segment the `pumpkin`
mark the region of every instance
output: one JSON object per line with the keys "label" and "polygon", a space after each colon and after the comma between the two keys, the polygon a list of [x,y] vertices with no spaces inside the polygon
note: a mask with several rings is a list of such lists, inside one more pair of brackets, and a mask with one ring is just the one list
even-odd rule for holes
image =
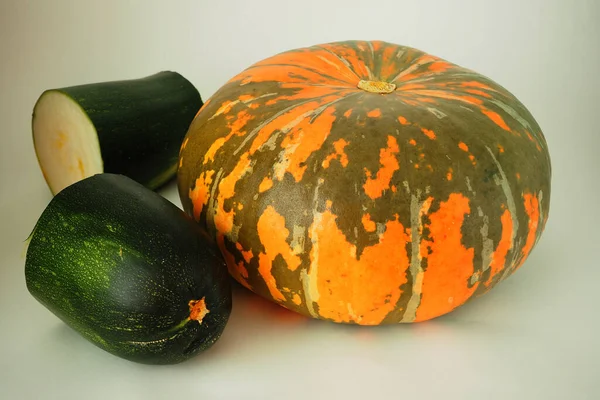
{"label": "pumpkin", "polygon": [[255,63],[224,84],[199,111],[190,126],[180,150],[178,186],[183,208],[215,237],[232,276],[246,288],[289,309],[310,317],[342,323],[369,325],[425,321],[445,314],[486,292],[520,268],[540,238],[548,219],[552,167],[544,134],[526,107],[508,90],[483,75],[417,49],[381,41],[343,41],[290,50]]}

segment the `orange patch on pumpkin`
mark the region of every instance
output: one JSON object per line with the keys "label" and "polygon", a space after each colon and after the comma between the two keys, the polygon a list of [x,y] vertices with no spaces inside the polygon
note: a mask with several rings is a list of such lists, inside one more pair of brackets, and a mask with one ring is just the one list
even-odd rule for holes
{"label": "orange patch on pumpkin", "polygon": [[244,259],[245,262],[248,263],[252,260],[253,256],[253,254],[252,250],[248,250],[246,251],[244,250],[242,245],[238,242],[237,244],[236,242],[236,247]]}
{"label": "orange patch on pumpkin", "polygon": [[273,181],[270,178],[266,177],[261,181],[261,182],[258,189],[260,194],[270,189],[273,185]]}
{"label": "orange patch on pumpkin", "polygon": [[[334,85],[338,86],[341,84],[340,79],[335,79],[324,74],[294,65],[270,65],[264,64],[262,65],[254,65],[242,72],[232,79],[232,81],[240,81],[240,84],[267,82],[300,83],[316,83],[326,85]],[[269,62],[273,62],[272,58]],[[289,64],[289,60],[285,63]]]}
{"label": "orange patch on pumpkin", "polygon": [[475,89],[466,89],[465,92],[482,96],[487,98],[491,98],[492,96],[489,94],[483,91]]}
{"label": "orange patch on pumpkin", "polygon": [[301,302],[301,297],[296,293],[294,293],[292,297],[292,302],[297,305],[300,305],[302,301]]}
{"label": "orange patch on pumpkin", "polygon": [[369,72],[364,61],[363,62],[363,57],[357,50],[342,43],[335,44],[324,44],[320,46],[325,48],[340,56],[347,61],[351,69],[356,75],[362,79],[369,79],[370,77]]}
{"label": "orange patch on pumpkin", "polygon": [[408,91],[418,89],[425,89],[426,87],[426,86],[421,84],[417,84],[413,83],[414,84],[408,84],[402,85],[397,89],[400,91]]}
{"label": "orange patch on pumpkin", "polygon": [[389,77],[396,75],[398,70],[398,66],[393,57],[397,54],[397,46],[386,46],[380,56],[381,62],[381,70],[379,76],[384,80]]}
{"label": "orange patch on pumpkin", "polygon": [[228,135],[224,137],[217,138],[211,145],[205,154],[203,160],[203,164],[207,164],[209,162],[214,161],[215,156],[217,151],[235,135],[239,136],[243,136],[246,132],[242,130],[254,117],[245,111],[239,111],[232,123],[229,123],[227,126],[230,131]]}
{"label": "orange patch on pumpkin", "polygon": [[416,106],[422,106],[420,105],[422,104],[417,101],[410,100],[405,98],[406,99],[403,99],[404,102],[409,105]]}
{"label": "orange patch on pumpkin", "polygon": [[377,118],[381,116],[382,114],[380,109],[376,109],[369,111],[367,114],[367,116],[373,118]]}
{"label": "orange patch on pumpkin", "polygon": [[394,136],[388,136],[387,148],[380,150],[380,164],[381,166],[374,179],[372,173],[366,169],[367,179],[363,187],[366,193],[371,199],[375,199],[381,197],[384,190],[389,189],[393,173],[399,169],[399,163],[395,156],[399,151],[398,144]]}
{"label": "orange patch on pumpkin", "polygon": [[397,220],[387,221],[384,233],[380,234],[378,243],[364,249],[361,258],[357,260],[356,247],[347,241],[346,237],[339,229],[336,223],[336,216],[328,208],[310,230],[310,234],[313,245],[310,255],[312,268],[317,268],[316,280],[319,296],[317,303],[319,314],[324,318],[339,322],[354,322],[365,325],[375,325],[381,323],[388,313],[394,310],[401,294],[400,286],[406,283],[406,271],[409,263],[405,245],[410,239],[401,223]]}
{"label": "orange patch on pumpkin", "polygon": [[414,145],[412,146],[416,146],[416,141],[414,139],[410,139],[409,144]]}
{"label": "orange patch on pumpkin", "polygon": [[501,222],[502,228],[500,240],[492,256],[490,267],[490,274],[488,279],[485,285],[489,285],[494,277],[507,266],[505,265],[506,261],[506,256],[512,245],[513,224],[511,215],[508,209],[505,210],[501,217]]}
{"label": "orange patch on pumpkin", "polygon": [[253,96],[248,94],[241,94],[238,98],[239,101],[243,102],[247,102],[255,99],[256,97]]}
{"label": "orange patch on pumpkin", "polygon": [[498,126],[507,131],[511,131],[510,129],[502,117],[497,113],[491,110],[484,108],[480,111],[484,114]]}
{"label": "orange patch on pumpkin", "polygon": [[242,131],[245,126],[254,118],[252,115],[245,111],[240,111],[236,116],[236,118],[232,124],[228,126],[231,132],[228,136],[226,140],[227,140],[234,134],[239,135],[237,136],[242,136],[245,132]]}
{"label": "orange patch on pumpkin", "polygon": [[525,131],[526,134],[530,141],[534,142],[535,141],[533,137],[529,131]]}
{"label": "orange patch on pumpkin", "polygon": [[287,172],[291,173],[297,183],[301,180],[307,168],[306,161],[313,153],[321,148],[328,136],[336,118],[334,114],[336,111],[334,107],[328,107],[311,122],[309,118],[305,119],[294,128],[289,133],[282,141],[281,146],[284,150],[285,169],[275,169],[275,175],[280,181],[283,177],[283,173]]}
{"label": "orange patch on pumpkin", "polygon": [[238,104],[234,101],[228,100],[222,103],[222,104],[213,115],[211,118],[214,118],[222,114],[227,114],[235,104]]}
{"label": "orange patch on pumpkin", "polygon": [[189,143],[189,137],[186,137],[181,146],[180,149],[181,150],[185,149],[185,146],[186,148],[188,141]]}
{"label": "orange patch on pumpkin", "polygon": [[435,99],[429,98],[417,98],[417,100],[424,103],[437,104],[437,101]]}
{"label": "orange patch on pumpkin", "polygon": [[439,209],[429,215],[430,223],[428,227],[431,241],[425,241],[431,252],[427,257],[427,267],[424,273],[421,303],[417,310],[417,316],[415,321],[424,321],[448,313],[465,302],[474,292],[478,284],[468,288],[468,282],[474,271],[473,266],[474,248],[466,249],[463,244],[461,228],[463,224],[465,215],[470,212],[469,201],[463,194],[452,193],[446,202],[441,202]]}
{"label": "orange patch on pumpkin", "polygon": [[387,49],[391,47],[395,47],[393,45],[389,47],[387,43],[380,40],[372,40],[371,43],[373,50],[374,51],[378,51],[383,47],[385,47]]}
{"label": "orange patch on pumpkin", "polygon": [[458,147],[462,150],[466,152],[469,150],[468,146],[463,142],[459,142]]}
{"label": "orange patch on pumpkin", "polygon": [[204,155],[203,164],[206,164],[211,161],[214,161],[214,157],[217,151],[222,147],[226,140],[223,137],[216,139],[211,145]]}
{"label": "orange patch on pumpkin", "polygon": [[229,175],[221,179],[220,183],[218,185],[218,192],[215,210],[214,221],[217,231],[225,235],[231,233],[233,227],[234,211],[233,207],[230,211],[225,211],[224,204],[226,200],[232,198],[235,194],[235,186],[239,180],[243,178],[247,173],[251,171],[251,163],[248,157],[248,153],[243,153],[240,157],[239,161]]}
{"label": "orange patch on pumpkin", "polygon": [[343,115],[344,115],[344,117],[348,118],[350,117],[352,113],[352,109],[347,109],[349,110],[345,111]]}
{"label": "orange patch on pumpkin", "polygon": [[225,246],[225,238],[223,234],[217,233],[217,244],[224,258],[229,272],[233,278],[245,287],[251,290],[253,290],[247,280],[248,276],[248,272],[243,262],[237,263],[236,262],[234,255],[229,252]]}
{"label": "orange patch on pumpkin", "polygon": [[436,139],[436,135],[435,135],[434,131],[425,128],[421,128],[421,130],[428,138],[432,140]]}
{"label": "orange patch on pumpkin", "polygon": [[393,82],[406,82],[417,78],[421,75],[423,75],[423,73],[408,73],[410,74],[403,75],[395,79]]}
{"label": "orange patch on pumpkin", "polygon": [[540,214],[539,207],[539,202],[537,196],[534,194],[527,193],[523,195],[525,210],[528,216],[528,232],[525,244],[522,249],[520,262],[515,266],[514,270],[519,269],[529,255],[535,243]]}
{"label": "orange patch on pumpkin", "polygon": [[400,124],[405,125],[409,125],[409,123],[406,118],[405,118],[401,116],[400,117],[399,115],[398,120],[400,123]]}
{"label": "orange patch on pumpkin", "polygon": [[[322,105],[322,104],[330,102],[339,98],[339,96],[328,96],[318,100],[313,101],[300,105],[277,117],[265,124],[255,137],[249,150],[250,155],[252,155],[268,141],[277,130],[292,129],[287,126],[293,126],[300,123],[310,117],[314,111]],[[307,117],[302,118],[306,113]]]}
{"label": "orange patch on pumpkin", "polygon": [[[244,263],[245,262],[240,262],[237,264],[237,268],[241,277],[243,277],[246,282],[247,282],[248,276],[248,272]],[[249,284],[247,284],[243,286],[249,287]]]}
{"label": "orange patch on pumpkin", "polygon": [[454,67],[452,64],[444,61],[438,61],[431,63],[428,68],[430,71],[439,73],[442,72],[446,71]]}
{"label": "orange patch on pumpkin", "polygon": [[443,98],[443,99],[459,101],[473,105],[480,106],[483,102],[483,101],[474,97],[470,96],[463,96],[454,94],[440,90],[419,90],[418,94],[422,96],[427,96],[437,98]]}
{"label": "orange patch on pumpkin", "polygon": [[494,89],[489,86],[484,84],[480,82],[474,81],[468,81],[466,82],[462,82],[461,85],[463,87],[475,87],[481,89],[497,92],[498,91]]}
{"label": "orange patch on pumpkin", "polygon": [[255,64],[255,66],[263,66],[269,64],[293,64],[302,67],[310,68],[321,72],[337,79],[344,81],[349,84],[353,83],[356,77],[346,65],[337,57],[324,49],[311,49],[311,51],[302,50],[278,54]]}
{"label": "orange patch on pumpkin", "polygon": [[192,203],[193,215],[194,219],[198,221],[203,208],[208,202],[210,191],[210,186],[212,183],[212,178],[215,172],[211,170],[202,172],[200,176],[195,180],[194,190],[190,189],[188,195]]}
{"label": "orange patch on pumpkin", "polygon": [[334,88],[327,86],[322,87],[303,84],[301,83],[281,83],[279,86],[281,90],[288,89],[292,89],[295,93],[285,96],[282,95],[275,98],[276,103],[280,102],[284,100],[287,101],[304,100],[334,94],[334,92],[344,91],[345,90],[349,92],[352,90],[349,86],[348,89]]}
{"label": "orange patch on pumpkin", "polygon": [[333,143],[334,149],[334,153],[330,154],[324,161],[323,159],[322,166],[327,169],[330,165],[330,162],[335,159],[338,159],[343,167],[346,167],[348,164],[348,159],[347,155],[344,151],[344,149],[349,143],[343,139],[339,139]]}
{"label": "orange patch on pumpkin", "polygon": [[376,229],[376,223],[371,220],[370,215],[371,214],[368,213],[364,214],[361,221],[366,232],[374,232]]}
{"label": "orange patch on pumpkin", "polygon": [[259,255],[259,264],[258,271],[264,280],[273,299],[279,301],[285,301],[285,298],[279,290],[276,280],[272,273],[273,262],[278,255],[281,255],[290,271],[296,270],[301,262],[300,258],[294,254],[290,246],[287,242],[289,231],[285,225],[285,218],[276,211],[272,206],[268,206],[259,218],[257,225],[257,232],[264,249]]}

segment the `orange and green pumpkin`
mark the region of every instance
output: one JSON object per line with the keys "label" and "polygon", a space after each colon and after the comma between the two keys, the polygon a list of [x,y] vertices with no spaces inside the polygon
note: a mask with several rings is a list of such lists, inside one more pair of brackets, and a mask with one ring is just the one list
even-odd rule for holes
{"label": "orange and green pumpkin", "polygon": [[541,129],[525,106],[503,87],[483,75],[413,48],[377,41],[344,41],[291,50],[260,61],[233,77],[208,100],[193,121],[181,147],[178,177],[179,193],[184,209],[216,238],[232,276],[245,287],[289,309],[311,317],[337,322],[370,325],[428,320],[447,313],[487,291],[519,269],[542,234],[548,216],[551,179],[550,157]]}

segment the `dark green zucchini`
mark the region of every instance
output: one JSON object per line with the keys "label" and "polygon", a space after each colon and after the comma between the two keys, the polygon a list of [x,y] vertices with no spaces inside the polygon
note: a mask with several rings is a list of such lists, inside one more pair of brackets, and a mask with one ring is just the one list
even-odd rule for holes
{"label": "dark green zucchini", "polygon": [[46,90],[39,98],[34,107],[32,122],[34,148],[44,177],[52,193],[56,194],[66,186],[84,178],[103,172],[125,175],[153,190],[158,188],[174,177],[177,167],[179,150],[190,123],[203,104],[200,94],[190,82],[176,72],[164,71],[144,78],[96,83]]}
{"label": "dark green zucchini", "polygon": [[55,196],[41,215],[29,239],[25,267],[26,284],[29,291],[38,301],[88,340],[114,355],[136,362],[151,364],[171,364],[181,362],[210,347],[218,340],[226,325],[232,308],[231,285],[226,267],[217,247],[199,227],[176,206],[155,192],[122,175],[98,174],[70,185]]}

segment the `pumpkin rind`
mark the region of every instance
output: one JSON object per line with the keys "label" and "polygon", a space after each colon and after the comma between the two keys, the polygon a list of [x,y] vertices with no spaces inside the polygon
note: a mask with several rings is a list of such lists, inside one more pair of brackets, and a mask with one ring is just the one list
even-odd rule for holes
{"label": "pumpkin rind", "polygon": [[[443,315],[495,286],[520,268],[543,233],[549,210],[551,167],[546,141],[538,124],[522,103],[506,89],[485,76],[416,49],[379,41],[344,41],[291,50],[257,62],[227,82],[206,103],[192,123],[181,148],[178,186],[183,208],[216,237],[232,276],[247,288],[300,314],[336,322],[370,325],[423,321]],[[365,82],[382,82],[375,91],[365,90]]]}

